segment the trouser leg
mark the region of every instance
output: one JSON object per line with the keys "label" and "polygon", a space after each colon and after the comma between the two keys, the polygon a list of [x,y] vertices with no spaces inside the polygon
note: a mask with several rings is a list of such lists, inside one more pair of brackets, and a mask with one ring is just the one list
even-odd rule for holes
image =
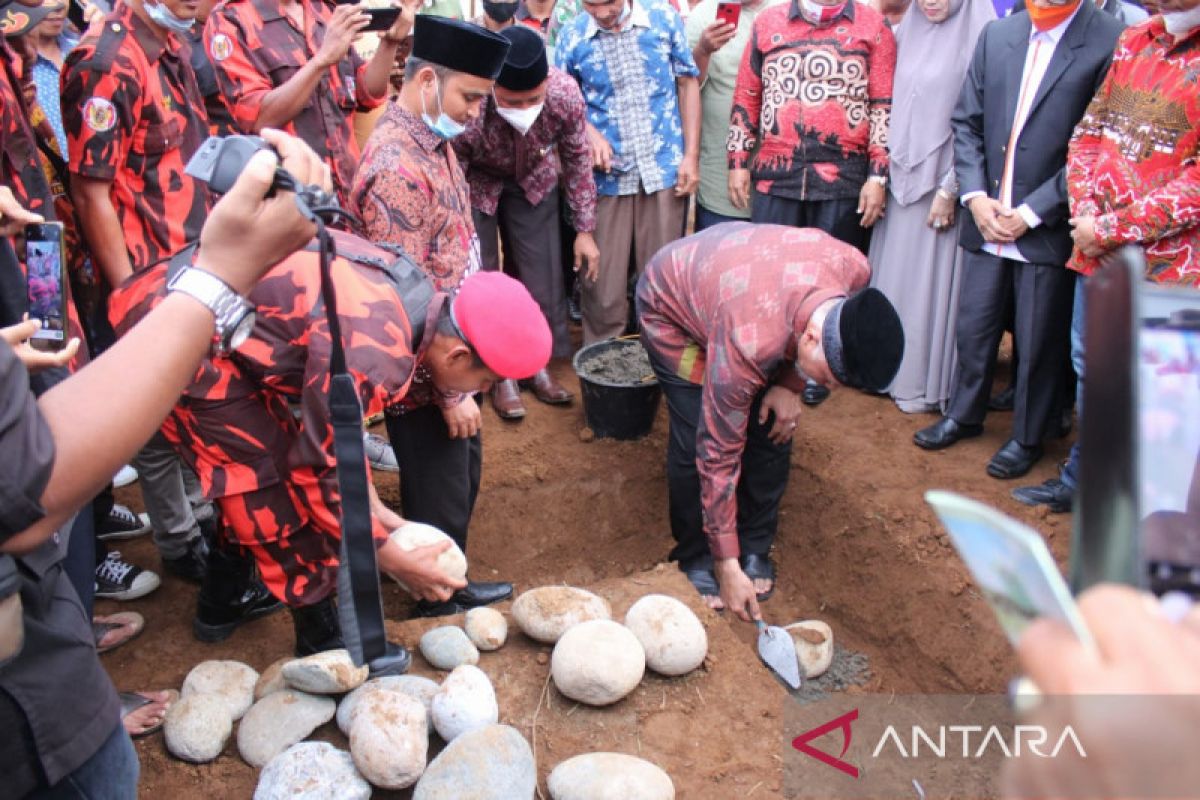
{"label": "trouser leg", "polygon": [[552,357],[570,356],[572,350],[567,321],[567,303],[562,278],[562,252],[558,216],[559,212],[558,189],[553,189],[537,206],[529,204],[519,184],[507,182],[500,198],[499,223],[505,234],[505,258],[515,266],[517,276],[538,304],[550,327],[553,340]]}
{"label": "trouser leg", "polygon": [[649,194],[635,195],[634,212],[634,270],[639,277],[651,259],[660,249],[682,237],[686,223],[687,199],[675,196],[673,188]]}
{"label": "trouser leg", "polygon": [[796,227],[803,227],[805,223],[803,205],[802,201],[766,194],[754,194],[751,203],[751,221],[758,224],[775,224]]}
{"label": "trouser leg", "polygon": [[1051,418],[1059,409],[1058,397],[1062,386],[1062,372],[1069,355],[1072,299],[1074,288],[1074,273],[1059,265],[1032,264],[1021,262],[1010,262],[1014,277],[1015,297],[1015,337],[1019,345],[1021,356],[1018,366],[1013,416],[1013,438],[1027,447],[1038,446],[1046,434]]}
{"label": "trouser leg", "polygon": [[630,260],[634,239],[634,211],[635,195],[621,196],[602,196],[598,198],[596,210],[596,238],[601,245],[598,275],[593,281],[580,277],[582,284],[581,303],[584,345],[619,336],[623,333],[627,322],[627,284]]}
{"label": "trouser leg", "polygon": [[1084,405],[1085,371],[1086,290],[1086,279],[1082,276],[1078,276],[1076,282],[1073,299],[1073,308],[1071,328],[1071,359],[1077,378],[1076,403],[1076,411],[1079,422],[1076,439],[1071,448],[1068,458],[1061,471],[1060,478],[1064,484],[1073,489],[1078,487],[1078,482],[1081,453],[1080,446]]}
{"label": "trouser leg", "polygon": [[179,456],[161,432],[157,432],[131,461],[138,471],[143,499],[152,525],[155,545],[164,559],[178,558],[187,554],[189,541],[200,534],[198,524],[187,495]]}
{"label": "trouser leg", "polygon": [[870,229],[861,226],[861,215],[857,212],[858,197],[806,202],[807,225],[825,231],[835,238],[858,249],[865,254],[870,242]]}
{"label": "trouser leg", "polygon": [[703,527],[700,481],[696,463],[696,432],[702,409],[702,387],[674,376],[669,369],[652,357],[651,362],[668,405],[669,427],[666,466],[668,489],[669,515],[672,535],[676,544],[669,557],[686,567],[710,555]]}
{"label": "trouser leg", "polygon": [[769,434],[774,423],[773,417],[760,424],[759,416],[765,391],[759,394],[751,408],[747,431],[747,438],[737,490],[739,547],[743,554],[765,555],[769,552],[778,528],[779,508],[786,489],[790,471],[791,440],[781,445],[770,441]]}
{"label": "trouser leg", "polygon": [[956,327],[956,339],[958,358],[958,377],[948,405],[947,416],[961,424],[979,424],[983,422],[991,389],[999,341],[1003,334],[1011,283],[1011,262],[984,252],[966,252]]}
{"label": "trouser leg", "polygon": [[68,578],[78,595],[89,620],[93,614],[96,573],[96,543],[93,513],[90,502],[84,506],[77,512],[70,529],[67,553],[64,559],[63,566]]}
{"label": "trouser leg", "polygon": [[488,271],[499,271],[501,266],[499,245],[497,216],[486,214],[473,208],[472,215],[474,224],[479,242],[481,261],[481,269]]}

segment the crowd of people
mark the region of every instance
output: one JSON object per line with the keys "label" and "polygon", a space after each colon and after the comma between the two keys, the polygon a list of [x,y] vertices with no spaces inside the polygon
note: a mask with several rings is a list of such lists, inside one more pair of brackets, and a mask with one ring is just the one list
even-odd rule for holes
{"label": "crowd of people", "polygon": [[[366,416],[385,419],[388,439],[363,434],[371,468],[400,474],[400,508],[368,498],[378,568],[406,585],[421,616],[449,615],[510,597],[511,583],[450,579],[435,564],[443,546],[403,550],[387,535],[410,520],[437,526],[465,552],[483,461],[481,392],[504,420],[526,416],[522,388],[552,406],[573,402],[548,363],[583,346],[639,330],[669,408],[667,483],[674,559],[709,606],[751,621],[776,587],[771,550],[803,405],[820,405],[838,385],[890,396],[901,412],[938,414],[914,444],[935,451],[982,432],[987,410],[1012,410],[1012,434],[985,467],[996,480],[1024,477],[1083,409],[1084,285],[1104,254],[1127,244],[1143,248],[1150,282],[1198,285],[1200,0],[1017,0],[743,0],[650,0],[484,0],[470,23],[458,0],[399,0],[397,21],[374,34],[364,6],[300,0],[0,1],[0,152],[4,158],[0,259],[0,432],[6,453],[0,478],[0,604],[16,590],[24,602],[24,644],[0,658],[0,761],[14,795],[58,796],[69,783],[87,796],[131,796],[138,768],[128,737],[158,730],[171,698],[165,691],[116,694],[95,656],[133,639],[145,624],[137,613],[94,614],[93,598],[137,599],[160,586],[156,571],[127,562],[109,543],[151,532],[165,571],[198,584],[194,635],[210,643],[269,613],[290,612],[298,656],[343,646],[336,599],[342,514],[328,398],[341,347],[325,316],[320,253],[287,191],[268,192],[277,163],[348,211],[328,279],[336,293],[347,366]],[[66,347],[52,352],[31,347],[24,222],[61,221],[67,246]],[[209,135],[261,134],[276,152],[257,155],[224,198],[184,169]],[[1078,444],[1055,479],[1013,490],[1016,501],[1068,512],[1078,484]],[[1012,331],[1011,386],[994,392],[997,353],[1006,331]],[[147,514],[113,503],[113,485],[137,477]],[[1021,651],[1050,686],[1049,648],[1070,649],[1043,631],[1043,647]],[[55,690],[68,684],[81,700],[63,707]],[[92,414],[70,411],[85,396]]]}

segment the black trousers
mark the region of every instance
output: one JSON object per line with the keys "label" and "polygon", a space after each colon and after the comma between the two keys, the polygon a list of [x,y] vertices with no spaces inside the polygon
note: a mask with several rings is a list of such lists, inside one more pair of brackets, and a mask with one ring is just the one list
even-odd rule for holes
{"label": "black trousers", "polygon": [[865,254],[870,242],[870,229],[862,227],[857,209],[859,201],[857,197],[818,201],[804,201],[764,194],[754,194],[751,206],[751,222],[821,229],[839,240],[856,248]]}
{"label": "black trousers", "polygon": [[451,537],[465,553],[467,546],[468,529],[480,484],[482,453],[481,439],[479,435],[466,439],[451,439],[440,408],[431,405],[421,407],[405,414],[386,417],[386,427],[400,470],[401,517],[435,526]]}
{"label": "black trousers", "polygon": [[[682,380],[651,356],[651,361],[668,404],[669,426],[667,470],[671,532],[676,544],[669,557],[686,569],[701,563],[711,563],[711,555],[703,527],[700,480],[696,460],[696,434],[702,411],[702,386]],[[767,555],[771,547],[778,527],[779,506],[787,486],[790,464],[791,443],[776,445],[767,437],[774,420],[771,416],[765,425],[759,424],[758,416],[765,389],[756,398],[752,406],[736,495],[738,511],[737,520],[739,543],[741,554]]]}
{"label": "black trousers", "polygon": [[1014,379],[1015,390],[1012,437],[1025,446],[1037,446],[1046,434],[1053,413],[1061,406],[1062,375],[1070,350],[1070,332],[1075,274],[1061,265],[1035,264],[1002,258],[982,251],[966,253],[960,296],[956,338],[958,354],[958,377],[946,414],[961,424],[979,424],[985,419],[999,343],[1003,335],[1010,296],[1012,300],[1014,346],[1019,352]]}

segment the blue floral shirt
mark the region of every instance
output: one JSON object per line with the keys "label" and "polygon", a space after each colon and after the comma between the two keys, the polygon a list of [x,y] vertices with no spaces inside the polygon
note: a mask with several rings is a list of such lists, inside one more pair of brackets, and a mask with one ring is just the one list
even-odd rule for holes
{"label": "blue floral shirt", "polygon": [[[67,150],[67,140],[63,123],[60,93],[60,67],[39,53],[31,71],[38,101],[55,133],[60,152],[65,157]],[[59,46],[64,59],[79,42],[77,37],[65,32],[59,36]]]}
{"label": "blue floral shirt", "polygon": [[598,194],[609,196],[656,192],[674,186],[684,149],[683,134],[675,79],[699,74],[686,38],[684,24],[678,13],[662,0],[636,0],[622,32],[602,30],[589,13],[580,13],[561,33],[554,53],[556,64],[580,84],[586,103],[589,122],[606,137],[614,152],[611,172],[595,172]]}

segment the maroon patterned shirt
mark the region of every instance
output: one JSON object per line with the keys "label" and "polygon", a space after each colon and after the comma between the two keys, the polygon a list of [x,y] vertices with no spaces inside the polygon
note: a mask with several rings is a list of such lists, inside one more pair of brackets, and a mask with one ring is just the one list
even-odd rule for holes
{"label": "maroon patterned shirt", "polygon": [[814,310],[829,299],[850,294],[869,283],[870,264],[858,250],[818,230],[738,222],[719,225],[668,245],[650,260],[638,289],[642,342],[658,362],[671,366],[680,378],[703,386],[703,407],[697,430],[697,456],[705,531],[714,558],[738,557],[736,492],[751,406],[756,396],[783,370],[794,370],[798,333],[802,332]]}
{"label": "maroon patterned shirt", "polygon": [[466,171],[473,208],[494,217],[505,179],[515,180],[522,188],[529,203],[537,206],[557,184],[560,172],[563,176],[575,230],[583,232],[595,231],[596,188],[592,172],[592,162],[586,138],[586,107],[578,84],[559,69],[551,68],[547,82],[544,108],[526,134],[522,135],[499,115],[491,101],[486,99],[481,115],[470,122],[465,132],[453,140],[453,146]]}

